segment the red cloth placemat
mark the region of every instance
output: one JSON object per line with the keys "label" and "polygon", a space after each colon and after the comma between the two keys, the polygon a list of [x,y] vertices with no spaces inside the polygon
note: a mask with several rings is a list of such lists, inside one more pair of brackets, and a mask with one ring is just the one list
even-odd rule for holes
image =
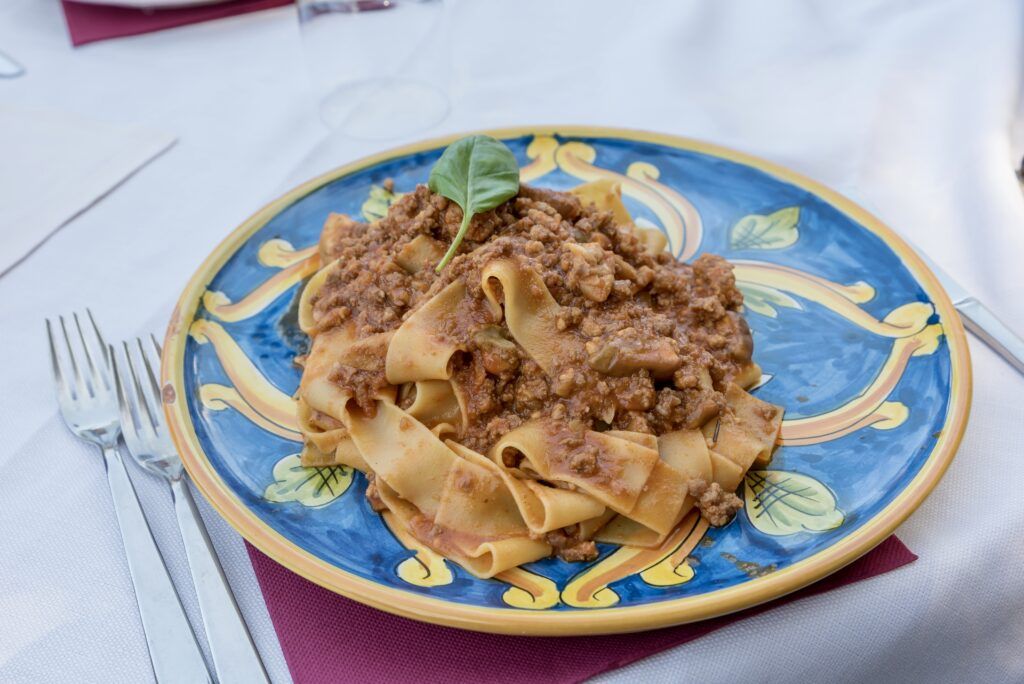
{"label": "red cloth placemat", "polygon": [[176,8],[140,9],[79,3],[72,0],[62,0],[66,22],[74,46],[107,39],[140,34],[292,4],[294,0],[235,0],[218,4]]}
{"label": "red cloth placemat", "polygon": [[455,684],[464,682],[565,684],[577,682],[700,637],[729,624],[788,602],[882,574],[916,560],[917,556],[895,537],[890,537],[860,560],[817,583],[782,599],[735,614],[692,624],[641,633],[592,637],[538,638],[483,634],[425,624],[381,612],[330,592],[285,569],[247,544],[249,555],[295,684],[321,684],[347,682],[400,684],[438,681]]}

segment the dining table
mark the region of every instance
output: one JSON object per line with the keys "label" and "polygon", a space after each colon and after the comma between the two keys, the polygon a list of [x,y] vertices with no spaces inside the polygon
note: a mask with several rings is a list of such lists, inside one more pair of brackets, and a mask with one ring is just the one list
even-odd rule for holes
{"label": "dining table", "polygon": [[[451,112],[431,129],[385,140],[354,139],[321,123],[294,7],[288,5],[160,31],[73,47],[58,0],[5,0],[0,5],[0,49],[25,68],[21,77],[0,80],[0,106],[33,107],[164,132],[177,142],[75,216],[0,277],[0,682],[145,682],[154,679],[99,455],[65,431],[58,414],[45,343],[44,318],[90,308],[111,340],[163,333],[182,288],[209,252],[234,228],[270,200],[318,173],[405,142],[462,131],[532,124],[616,126],[681,135],[743,150],[815,179],[857,202],[915,245],[1019,332],[1024,330],[1024,195],[1017,174],[1024,148],[1024,4],[1017,0],[868,0],[847,3],[783,0],[778,2],[447,0]],[[1024,465],[1024,378],[975,338],[969,338],[974,381],[970,420],[957,456],[937,488],[895,533],[919,558],[894,572],[782,605],[592,679],[601,682],[867,681],[1024,682]],[[227,577],[273,682],[293,681],[243,540],[197,493],[196,497]],[[166,484],[135,468],[132,478],[184,605],[194,624],[200,615]],[[0,224],[0,240],[7,242],[19,226]],[[367,35],[367,51],[386,37]]]}

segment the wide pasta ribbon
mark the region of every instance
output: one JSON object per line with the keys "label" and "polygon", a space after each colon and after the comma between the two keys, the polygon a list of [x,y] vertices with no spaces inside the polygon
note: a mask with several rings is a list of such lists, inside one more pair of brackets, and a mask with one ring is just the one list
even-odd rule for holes
{"label": "wide pasta ribbon", "polygon": [[482,311],[466,293],[466,287],[462,281],[455,281],[444,288],[409,316],[397,330],[387,352],[386,373],[388,382],[395,384],[423,380],[448,380],[451,376],[450,360],[455,353],[465,348],[465,343],[454,338],[445,322],[455,317],[466,318],[476,315],[482,317],[490,313]]}
{"label": "wide pasta ribbon", "polygon": [[[731,383],[724,395],[727,408],[699,430],[682,430],[658,436],[630,431],[599,431],[537,415],[500,438],[485,457],[458,442],[469,428],[467,387],[453,377],[453,358],[478,346],[518,345],[551,381],[567,360],[587,357],[580,332],[557,325],[564,312],[539,273],[524,257],[501,257],[482,264],[479,286],[455,279],[411,312],[395,330],[360,338],[346,311],[322,311],[321,293],[342,264],[331,262],[313,276],[300,298],[299,323],[313,339],[297,397],[298,424],[306,443],[300,460],[307,466],[346,465],[374,476],[376,495],[389,512],[389,520],[416,541],[452,559],[478,577],[491,577],[552,554],[549,533],[561,530],[567,537],[656,549],[674,536],[680,523],[699,504],[690,493],[695,483],[720,485],[725,492],[734,492],[751,466],[767,463],[778,435],[782,412]],[[620,184],[602,178],[577,190],[578,195],[632,226],[645,246],[656,254],[666,248],[663,235],[636,229],[622,204]],[[433,239],[423,238],[398,254],[399,264],[411,273],[432,261]],[[761,375],[752,362],[736,381],[747,387]],[[340,371],[362,378],[349,390],[335,379]],[[366,378],[384,386],[368,398],[358,384]]]}
{"label": "wide pasta ribbon", "polygon": [[[657,439],[652,435],[615,431],[603,433],[571,427],[549,419],[538,419],[530,422],[510,432],[497,442],[489,455],[512,488],[527,489],[536,495],[545,519],[557,517],[546,507],[552,504],[564,504],[557,511],[563,514],[560,526],[581,523],[584,539],[610,525],[611,534],[622,538],[655,540],[668,534],[692,505],[692,500],[687,504],[687,476],[660,457]],[[521,460],[514,466],[505,465],[510,452]],[[542,517],[531,512],[522,516],[528,521]],[[570,496],[572,507],[564,505]]]}
{"label": "wide pasta ribbon", "polygon": [[395,405],[379,401],[375,415],[371,417],[355,412],[349,413],[347,423],[353,442],[375,475],[380,498],[416,538],[458,561],[479,577],[489,577],[516,566],[550,555],[550,546],[531,537],[514,498],[493,466],[486,458],[454,442],[443,442],[428,428]]}
{"label": "wide pasta ribbon", "polygon": [[[557,359],[565,356],[568,350],[582,347],[583,343],[574,333],[558,330],[557,319],[562,307],[553,298],[537,271],[512,259],[499,259],[488,263],[482,270],[481,286],[487,299],[495,311],[504,313],[504,318],[510,332],[517,342],[541,369],[550,375],[555,367]],[[495,286],[495,282],[501,285],[500,295]]]}

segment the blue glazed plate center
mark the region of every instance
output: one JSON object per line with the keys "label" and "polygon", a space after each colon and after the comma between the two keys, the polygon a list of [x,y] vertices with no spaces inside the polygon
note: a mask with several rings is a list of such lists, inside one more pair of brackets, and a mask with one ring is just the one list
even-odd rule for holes
{"label": "blue glazed plate center", "polygon": [[[676,256],[713,252],[735,261],[755,342],[755,358],[766,374],[756,396],[786,407],[785,441],[766,472],[751,473],[741,491],[746,507],[727,527],[696,532],[639,571],[617,570],[619,548],[603,544],[599,560],[585,565],[550,559],[523,568],[553,592],[542,607],[555,612],[633,606],[704,594],[755,580],[815,555],[860,528],[902,493],[927,461],[947,419],[951,390],[951,358],[943,327],[925,291],[883,239],[814,194],[750,166],[692,150],[620,138],[524,136],[506,141],[536,185],[565,189],[604,174],[622,180],[629,209],[640,222],[664,229]],[[408,191],[425,181],[440,149],[390,159],[329,182],[285,208],[251,236],[220,269],[208,287],[222,299],[206,297],[185,349],[185,394],[197,440],[222,482],[263,522],[302,550],[354,575],[401,590],[466,604],[514,610],[525,607],[515,581],[479,580],[452,563],[424,564],[364,502],[364,477],[343,469],[302,469],[287,458],[300,450],[285,424],[257,395],[291,396],[301,375],[291,360],[306,344],[293,319],[299,282],[283,286],[263,299],[253,293],[295,266],[287,252],[315,246],[325,217],[332,211],[360,216],[385,179],[394,178],[396,192]],[[599,591],[579,589],[599,574],[595,568],[609,570]],[[253,372],[267,387],[251,382]]]}

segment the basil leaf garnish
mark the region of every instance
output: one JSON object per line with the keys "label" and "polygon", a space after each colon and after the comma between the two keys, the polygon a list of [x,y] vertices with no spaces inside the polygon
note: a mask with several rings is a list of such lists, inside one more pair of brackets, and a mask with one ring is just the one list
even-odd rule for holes
{"label": "basil leaf garnish", "polygon": [[519,167],[513,154],[502,142],[490,136],[474,135],[459,140],[449,145],[431,171],[428,182],[430,190],[445,197],[459,205],[463,211],[463,218],[458,232],[450,247],[436,268],[439,273],[454,256],[464,237],[473,216],[492,209],[515,196],[519,190]]}

